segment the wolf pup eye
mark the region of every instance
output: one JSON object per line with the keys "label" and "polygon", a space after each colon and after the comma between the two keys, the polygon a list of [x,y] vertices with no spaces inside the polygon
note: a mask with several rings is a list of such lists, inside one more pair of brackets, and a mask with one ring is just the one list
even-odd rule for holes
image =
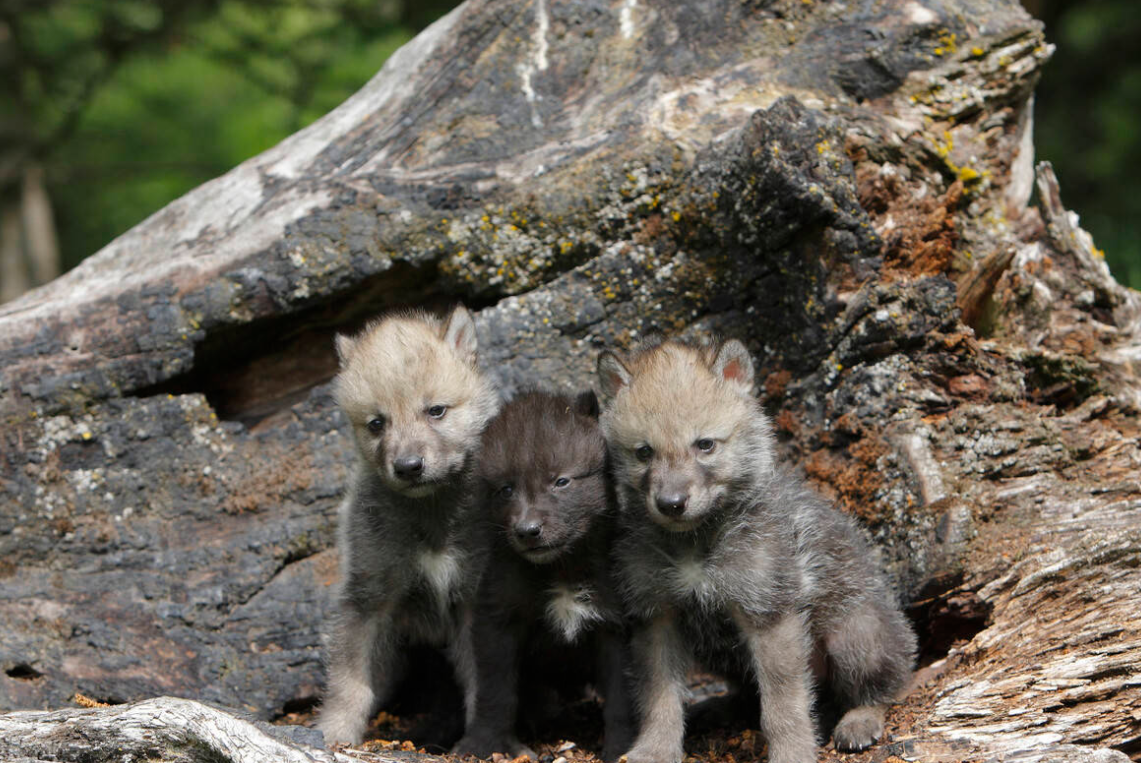
{"label": "wolf pup eye", "polygon": [[428,416],[434,419],[439,419],[443,417],[447,410],[447,406],[438,404],[430,407],[426,411]]}
{"label": "wolf pup eye", "polygon": [[513,485],[507,484],[501,487],[498,492],[498,495],[503,498],[508,498],[512,495],[514,490]]}
{"label": "wolf pup eye", "polygon": [[383,431],[386,421],[384,417],[385,416],[377,415],[367,423],[367,427],[370,433],[374,434],[378,434]]}
{"label": "wolf pup eye", "polygon": [[649,461],[654,452],[651,446],[644,444],[635,449],[634,453],[638,460],[645,462]]}
{"label": "wolf pup eye", "polygon": [[695,441],[695,446],[704,453],[711,453],[715,448],[716,444],[714,440],[709,438],[703,438]]}
{"label": "wolf pup eye", "polygon": [[556,479],[553,484],[555,488],[560,488],[565,487],[570,484],[571,479],[563,476]]}

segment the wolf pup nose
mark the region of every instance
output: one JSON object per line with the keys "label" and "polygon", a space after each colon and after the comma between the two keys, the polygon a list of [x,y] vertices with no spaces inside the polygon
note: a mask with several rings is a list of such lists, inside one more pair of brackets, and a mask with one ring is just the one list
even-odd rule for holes
{"label": "wolf pup nose", "polygon": [[393,470],[396,476],[402,479],[410,482],[418,479],[424,468],[424,462],[422,458],[418,456],[405,456],[393,460]]}
{"label": "wolf pup nose", "polygon": [[620,606],[610,578],[609,553],[614,528],[613,495],[607,473],[606,445],[597,421],[598,403],[592,392],[574,398],[531,391],[508,403],[484,433],[476,470],[475,489],[480,516],[494,528],[495,537],[477,598],[472,630],[476,671],[474,713],[455,752],[485,757],[497,752],[513,756],[535,755],[518,740],[516,728],[520,678],[550,677],[553,685],[569,683],[581,690],[583,677],[595,672],[597,689],[604,695],[605,760],[615,760],[633,741],[632,703],[626,680],[625,640]]}
{"label": "wolf pup nose", "polygon": [[342,368],[334,383],[335,396],[350,425],[358,456],[358,468],[339,511],[338,544],[341,573],[329,646],[327,691],[319,722],[328,742],[360,743],[372,712],[390,695],[405,647],[424,644],[445,648],[457,669],[457,679],[468,695],[472,690],[470,646],[461,631],[478,579],[481,549],[465,503],[464,480],[482,431],[499,406],[498,395],[476,364],[477,342],[473,317],[460,305],[444,321],[423,312],[400,313],[372,322],[357,337],[337,336],[336,346]]}
{"label": "wolf pup nose", "polygon": [[838,750],[865,749],[882,735],[884,708],[906,683],[915,655],[915,637],[893,598],[871,548],[852,519],[832,508],[795,476],[775,466],[770,423],[752,394],[754,367],[745,346],[732,339],[723,343],[655,342],[624,358],[608,351],[599,357],[598,371],[605,404],[601,419],[614,464],[622,529],[614,551],[618,579],[633,630],[632,645],[643,726],[628,756],[629,763],[677,763],[683,756],[683,704],[688,666],[695,651],[718,664],[734,665],[738,655],[747,658],[743,669],[757,680],[762,707],[760,719],[772,763],[801,763],[815,759],[814,692],[819,690],[843,713],[832,734]]}

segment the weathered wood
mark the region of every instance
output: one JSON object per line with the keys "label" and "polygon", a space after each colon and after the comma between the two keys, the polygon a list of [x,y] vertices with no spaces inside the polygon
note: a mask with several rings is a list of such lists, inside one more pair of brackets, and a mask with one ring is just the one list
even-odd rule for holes
{"label": "weathered wood", "polygon": [[[1137,588],[1140,299],[1113,281],[1046,169],[1033,167],[1031,92],[1051,48],[1015,0],[896,0],[852,5],[795,0],[619,2],[471,0],[400,51],[358,95],[315,125],[172,204],[55,282],[0,309],[0,708],[62,707],[75,692],[114,702],[178,693],[271,717],[316,701],[322,685],[320,635],[333,576],[332,521],[351,452],[325,383],[336,368],[331,336],[392,305],[465,299],[477,309],[483,360],[506,393],[535,382],[566,388],[589,384],[596,350],[657,329],[671,334],[719,331],[743,338],[760,360],[761,392],[774,417],[786,456],[868,525],[922,633],[931,671],[891,718],[895,741],[853,759],[912,758],[1111,759],[1114,754],[1058,745],[1107,745],[1138,756],[1137,626],[1127,607]],[[1028,206],[1036,179],[1041,203]]]}
{"label": "weathered wood", "polygon": [[397,756],[357,751],[346,753],[324,749],[320,733],[296,727],[275,727],[245,719],[230,711],[185,699],[163,697],[115,707],[45,711],[23,711],[0,714],[0,755],[4,760],[53,761],[145,760],[178,763],[213,760],[235,763],[263,763],[268,760],[283,763],[392,763],[417,759],[416,754]]}

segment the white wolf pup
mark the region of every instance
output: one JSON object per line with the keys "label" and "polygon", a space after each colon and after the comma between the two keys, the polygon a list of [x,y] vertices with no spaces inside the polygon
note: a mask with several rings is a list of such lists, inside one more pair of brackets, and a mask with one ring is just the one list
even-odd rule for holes
{"label": "white wolf pup", "polygon": [[329,742],[360,743],[372,713],[392,690],[405,646],[421,643],[447,649],[466,697],[473,691],[473,671],[466,629],[470,627],[470,603],[479,579],[481,539],[465,494],[465,481],[482,431],[499,407],[498,395],[476,364],[477,342],[473,318],[467,309],[458,305],[444,322],[422,311],[397,314],[370,323],[358,337],[336,337],[341,369],[335,381],[335,396],[352,429],[359,460],[352,485],[339,510],[338,543],[341,573],[329,650],[327,692],[319,724]]}
{"label": "white wolf pup", "polygon": [[683,697],[690,655],[717,655],[730,662],[739,653],[757,682],[761,701],[761,723],[773,763],[800,763],[815,760],[814,685],[818,681],[843,714],[832,734],[838,750],[866,749],[882,735],[884,708],[904,686],[913,665],[916,638],[892,597],[871,550],[852,519],[836,511],[797,478],[775,466],[770,425],[753,393],[753,363],[743,343],[731,341],[696,345],[673,341],[646,344],[626,358],[605,351],[597,362],[605,405],[601,419],[615,467],[623,531],[615,556],[628,612],[634,621],[634,653],[642,725],[628,763],[675,763],[683,758]]}

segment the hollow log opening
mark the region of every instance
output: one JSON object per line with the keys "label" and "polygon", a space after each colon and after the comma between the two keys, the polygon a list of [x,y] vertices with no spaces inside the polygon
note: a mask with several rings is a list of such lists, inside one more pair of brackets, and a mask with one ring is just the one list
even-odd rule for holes
{"label": "hollow log opening", "polygon": [[909,603],[906,610],[918,638],[918,667],[925,667],[947,656],[952,647],[964,645],[987,626],[993,608],[991,604],[979,598],[975,592],[961,590],[962,574],[934,578],[920,590],[914,600]]}
{"label": "hollow log opening", "polygon": [[40,678],[43,674],[27,663],[21,663],[5,670],[6,675],[17,680],[24,680],[28,681]]}
{"label": "hollow log opening", "polygon": [[203,394],[219,419],[254,427],[306,398],[314,388],[331,380],[338,370],[333,338],[338,333],[355,333],[369,320],[381,313],[412,308],[442,312],[459,300],[440,291],[438,272],[433,262],[421,267],[397,261],[388,271],[369,277],[334,298],[325,298],[294,313],[282,314],[217,327],[204,333],[206,337],[195,345],[192,369],[159,383],[136,390],[134,396]]}

